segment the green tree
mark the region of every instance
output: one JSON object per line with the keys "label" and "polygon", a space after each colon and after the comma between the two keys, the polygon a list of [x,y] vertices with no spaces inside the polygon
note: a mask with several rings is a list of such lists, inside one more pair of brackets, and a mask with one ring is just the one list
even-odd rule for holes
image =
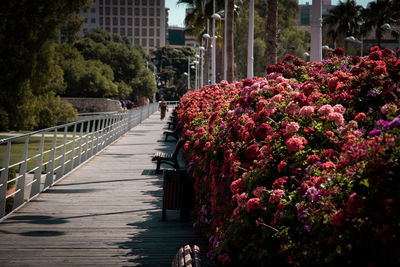
{"label": "green tree", "polygon": [[38,125],[37,119],[40,111],[37,98],[54,90],[62,90],[63,86],[61,69],[55,63],[55,50],[60,30],[59,26],[67,23],[71,24],[77,10],[86,4],[87,0],[72,0],[68,1],[60,0],[49,1],[43,0],[31,1],[27,0],[0,1],[0,87],[2,91],[0,95],[0,120],[8,122],[6,127],[13,129],[31,129]]}
{"label": "green tree", "polygon": [[335,47],[344,47],[345,51],[347,51],[347,42],[345,42],[345,37],[357,35],[357,33],[361,19],[360,15],[362,11],[363,7],[357,4],[355,0],[348,0],[345,2],[340,1],[338,5],[328,11],[328,15],[324,19],[322,24],[328,28],[327,34],[332,38],[334,48]]}
{"label": "green tree", "polygon": [[86,60],[98,60],[110,67],[113,73],[113,81],[117,86],[118,91],[114,94],[109,96],[116,98],[126,96],[133,98],[137,96],[142,96],[151,97],[155,93],[157,89],[154,77],[152,72],[146,68],[146,62],[142,51],[138,48],[131,45],[127,39],[118,35],[113,35],[101,29],[96,29],[98,30],[89,31],[85,37],[74,44]]}
{"label": "green tree", "polygon": [[[187,76],[183,74],[187,71],[188,58],[194,61],[195,57],[195,51],[193,48],[189,47],[174,48],[170,47],[163,47],[156,50],[152,52],[152,59],[158,70],[157,75],[162,87],[165,88],[164,91],[170,91],[164,94],[172,96],[176,98],[184,94],[187,90]],[[193,82],[195,77],[194,73],[192,73],[191,77]]]}
{"label": "green tree", "polygon": [[[380,28],[383,24],[388,23],[399,21],[400,17],[400,0],[377,0],[368,4],[367,8],[362,11],[361,16],[364,21],[363,27],[362,28],[364,32],[368,32],[375,29],[375,37],[379,46],[380,46],[384,30]],[[397,38],[400,38],[400,36],[397,35]]]}
{"label": "green tree", "polygon": [[[100,98],[107,97],[114,97],[118,95],[118,86],[113,83],[114,78],[114,74],[111,68],[107,65],[98,60],[93,59],[91,60],[87,60],[81,55],[77,49],[66,44],[59,46],[59,63],[64,72],[64,79],[67,85],[67,90],[61,95],[72,97],[96,97]],[[131,93],[132,89],[128,94]]]}

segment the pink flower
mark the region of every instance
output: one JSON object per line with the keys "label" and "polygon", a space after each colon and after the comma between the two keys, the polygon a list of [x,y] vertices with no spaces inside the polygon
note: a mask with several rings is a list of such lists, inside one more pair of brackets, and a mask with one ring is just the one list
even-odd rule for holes
{"label": "pink flower", "polygon": [[289,122],[286,126],[286,133],[289,134],[297,132],[299,129],[300,128],[298,123],[294,122]]}
{"label": "pink flower", "polygon": [[247,159],[252,160],[256,159],[259,153],[259,149],[257,144],[252,144],[254,145],[251,145],[246,149],[245,154]]}
{"label": "pink flower", "polygon": [[334,111],[331,105],[327,104],[322,106],[321,106],[318,111],[319,111],[319,113],[323,115],[327,115],[332,112]]}
{"label": "pink flower", "polygon": [[239,207],[245,207],[246,203],[246,199],[248,198],[248,194],[244,192],[242,193],[241,194],[237,196],[237,202]]}
{"label": "pink flower", "polygon": [[345,108],[340,104],[336,104],[333,108],[334,112],[335,112],[339,113],[344,114],[346,110],[346,108]]}
{"label": "pink flower", "polygon": [[311,116],[314,111],[314,108],[311,106],[303,106],[300,110],[300,116],[304,118],[307,117]]}
{"label": "pink flower", "polygon": [[296,152],[304,148],[304,145],[307,144],[307,140],[305,138],[297,136],[294,136],[286,140],[286,145],[289,152]]}
{"label": "pink flower", "polygon": [[249,213],[253,210],[259,209],[260,207],[260,199],[258,198],[252,198],[247,201],[247,212]]}
{"label": "pink flower", "polygon": [[281,161],[278,165],[278,173],[280,173],[286,168],[287,164],[285,161]]}
{"label": "pink flower", "polygon": [[331,131],[326,131],[324,135],[328,137],[334,137],[334,133]]}
{"label": "pink flower", "polygon": [[280,189],[274,189],[276,190],[272,190],[270,196],[269,201],[270,203],[274,203],[279,202],[282,197],[283,196],[285,195],[285,191]]}
{"label": "pink flower", "polygon": [[326,162],[322,164],[322,168],[325,170],[328,170],[332,168],[335,168],[336,166],[333,162],[329,161],[327,162]]}
{"label": "pink flower", "polygon": [[345,217],[345,212],[342,208],[335,213],[335,214],[331,216],[331,220],[332,224],[336,227],[339,227],[343,225],[346,215]]}
{"label": "pink flower", "polygon": [[245,183],[244,182],[242,178],[240,178],[232,182],[230,188],[231,188],[231,192],[234,194],[236,194],[240,192],[241,191],[243,191]]}
{"label": "pink flower", "polygon": [[344,125],[344,118],[342,114],[337,112],[332,112],[328,114],[328,119],[329,121],[333,121],[337,127]]}
{"label": "pink flower", "polygon": [[286,114],[287,112],[288,114],[293,116],[297,111],[298,107],[298,104],[295,102],[294,101],[290,102],[286,107],[285,110]]}
{"label": "pink flower", "polygon": [[253,193],[257,198],[261,198],[263,193],[266,189],[266,187],[262,186],[258,186],[253,192]]}

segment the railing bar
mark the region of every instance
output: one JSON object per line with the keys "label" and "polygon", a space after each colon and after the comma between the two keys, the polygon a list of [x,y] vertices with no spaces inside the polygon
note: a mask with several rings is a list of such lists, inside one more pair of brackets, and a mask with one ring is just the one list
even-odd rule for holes
{"label": "railing bar", "polygon": [[18,189],[12,193],[8,195],[7,196],[6,198],[12,197],[12,196],[16,195],[16,194],[21,192],[21,189]]}

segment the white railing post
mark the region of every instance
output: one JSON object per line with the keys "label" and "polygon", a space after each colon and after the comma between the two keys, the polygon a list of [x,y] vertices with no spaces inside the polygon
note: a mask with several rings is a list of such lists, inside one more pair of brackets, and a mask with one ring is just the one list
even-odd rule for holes
{"label": "white railing post", "polygon": [[84,157],[82,161],[83,162],[87,160],[88,158],[88,153],[89,141],[89,137],[91,122],[91,120],[88,120],[87,123],[86,136]]}
{"label": "white railing post", "polygon": [[67,173],[71,171],[74,167],[73,161],[74,162],[75,144],[76,135],[77,123],[75,123],[74,126],[73,134],[72,139],[71,145],[69,151],[68,163],[67,164],[65,173]]}
{"label": "white railing post", "polygon": [[44,141],[45,138],[44,133],[42,133],[40,145],[39,150],[39,155],[37,159],[36,170],[35,168],[33,182],[31,187],[30,198],[30,199],[34,197],[38,194],[40,193],[41,177],[43,159]]}
{"label": "white railing post", "polygon": [[21,177],[17,180],[16,187],[16,193],[14,198],[13,209],[13,210],[17,208],[23,204],[24,203],[25,185],[26,178],[27,160],[28,154],[29,140],[29,136],[26,136],[25,138],[24,151],[22,157],[22,161],[21,165],[19,169],[19,174]]}
{"label": "white railing post", "polygon": [[83,130],[83,126],[84,122],[81,122],[80,125],[79,141],[78,144],[76,151],[77,152],[76,159],[76,161],[74,158],[74,163],[73,168],[75,168],[80,165],[81,161],[82,146]]}
{"label": "white railing post", "polygon": [[93,153],[94,151],[94,144],[95,140],[96,128],[96,124],[97,120],[95,119],[93,119],[93,121],[91,133],[91,144],[90,153],[89,157],[91,157],[95,154]]}
{"label": "white railing post", "polygon": [[50,187],[53,183],[54,177],[54,171],[55,161],[56,149],[57,131],[57,129],[54,129],[54,131],[52,143],[52,147],[50,153],[50,158],[48,162],[49,166],[48,171],[46,175],[44,188]]}
{"label": "white railing post", "polygon": [[7,187],[9,164],[11,148],[11,141],[8,141],[7,144],[6,153],[3,162],[3,164],[0,179],[0,217],[3,217],[5,214],[6,205],[7,191]]}
{"label": "white railing post", "polygon": [[65,162],[66,147],[67,139],[67,126],[65,126],[64,129],[63,139],[63,143],[60,158],[58,162],[58,166],[56,172],[56,180],[60,179],[64,174]]}

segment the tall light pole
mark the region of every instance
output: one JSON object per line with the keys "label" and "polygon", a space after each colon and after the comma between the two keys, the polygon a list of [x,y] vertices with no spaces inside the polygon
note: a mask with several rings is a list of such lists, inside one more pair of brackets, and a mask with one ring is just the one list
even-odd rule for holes
{"label": "tall light pole", "polygon": [[354,36],[349,36],[345,38],[345,41],[350,41],[348,42],[356,43],[361,45],[361,58],[363,55],[363,42],[361,38],[361,41],[356,39]]}
{"label": "tall light pole", "polygon": [[202,88],[204,83],[203,84],[204,80],[204,56],[205,48],[202,46],[199,47],[199,48],[201,56],[199,57],[201,57],[200,70],[200,88]]}
{"label": "tall light pole", "polygon": [[188,58],[188,72],[187,70],[188,76],[188,90],[192,89],[191,88],[190,83],[190,55]]}
{"label": "tall light pole", "polygon": [[[393,29],[390,24],[386,24],[388,23],[381,25],[380,27],[382,30],[396,32],[398,36],[399,41],[399,45],[398,49],[400,49],[400,31],[398,30]],[[400,59],[400,56],[399,57]]]}
{"label": "tall light pole", "polygon": [[254,76],[253,66],[254,62],[253,44],[254,40],[254,0],[250,0],[249,7],[250,10],[249,15],[249,24],[248,43],[248,51],[247,70],[247,78],[251,80]]}
{"label": "tall light pole", "polygon": [[318,62],[322,60],[322,0],[313,0],[312,2],[311,13],[311,39],[310,56],[310,60],[316,62]]}
{"label": "tall light pole", "polygon": [[227,80],[227,23],[228,5],[228,1],[230,0],[225,0],[224,17],[225,17],[224,24],[224,38],[223,42],[224,48],[224,63],[223,78],[226,82]]}
{"label": "tall light pole", "polygon": [[199,77],[198,72],[199,62],[200,56],[196,54],[195,56],[197,60],[193,61],[193,64],[194,62],[196,68],[195,71],[195,89],[198,89],[199,88],[199,84],[198,77]]}
{"label": "tall light pole", "polygon": [[213,0],[213,8],[212,25],[213,29],[212,36],[212,45],[211,66],[211,84],[215,84],[216,83],[215,79],[216,75],[216,52],[215,47],[216,43],[215,28],[215,20],[213,17],[215,13],[215,0]]}

